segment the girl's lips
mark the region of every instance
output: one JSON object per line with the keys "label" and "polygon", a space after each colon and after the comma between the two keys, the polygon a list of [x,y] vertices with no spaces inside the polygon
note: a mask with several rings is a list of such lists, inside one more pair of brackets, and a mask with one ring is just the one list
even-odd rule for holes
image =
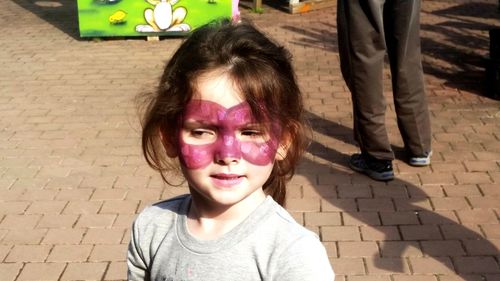
{"label": "girl's lips", "polygon": [[232,187],[242,182],[244,178],[244,176],[233,174],[213,174],[215,175],[211,175],[212,180],[215,184],[216,186],[225,187]]}

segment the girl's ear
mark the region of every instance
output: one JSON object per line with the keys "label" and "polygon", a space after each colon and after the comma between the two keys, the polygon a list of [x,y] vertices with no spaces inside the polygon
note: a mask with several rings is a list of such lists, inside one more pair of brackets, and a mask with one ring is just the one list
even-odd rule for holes
{"label": "girl's ear", "polygon": [[276,160],[280,161],[285,159],[291,143],[290,136],[291,135],[287,133],[285,134],[284,134],[280,143],[277,149],[276,155],[275,158]]}
{"label": "girl's ear", "polygon": [[167,137],[161,129],[159,129],[159,133],[161,141],[162,144],[165,150],[168,157],[172,158],[176,158],[178,155],[177,150],[175,146],[172,142],[171,138]]}

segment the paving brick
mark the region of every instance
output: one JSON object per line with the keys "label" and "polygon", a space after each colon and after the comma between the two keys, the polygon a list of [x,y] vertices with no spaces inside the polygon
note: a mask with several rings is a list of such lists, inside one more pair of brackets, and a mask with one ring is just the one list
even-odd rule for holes
{"label": "paving brick", "polygon": [[45,214],[38,223],[37,228],[71,228],[76,222],[79,217],[79,215],[73,214],[67,214],[69,215],[61,214],[63,215],[57,214]]}
{"label": "paving brick", "polygon": [[56,197],[57,200],[65,201],[72,200],[77,200],[75,201],[82,200],[88,200],[93,192],[93,189],[87,188],[81,188],[77,189],[63,189],[59,191]]}
{"label": "paving brick", "polygon": [[472,208],[477,209],[483,208],[484,209],[500,209],[500,203],[499,198],[491,197],[467,197],[467,199],[472,207]]}
{"label": "paving brick", "polygon": [[454,273],[454,269],[453,264],[450,258],[444,257],[410,257],[409,260],[414,274],[430,274],[434,273],[441,274],[447,274]]}
{"label": "paving brick", "polygon": [[458,184],[485,184],[492,183],[492,180],[490,176],[487,172],[470,172],[468,173],[456,173],[454,174],[457,179]]}
{"label": "paving brick", "polygon": [[96,214],[100,209],[103,203],[102,201],[85,201],[81,200],[83,201],[70,201],[63,211],[63,214]]}
{"label": "paving brick", "polygon": [[81,215],[80,218],[75,226],[75,227],[88,228],[102,228],[111,227],[116,217],[116,215],[112,214],[95,214],[93,215]]}
{"label": "paving brick", "polygon": [[431,198],[438,197],[444,197],[445,195],[443,188],[439,185],[433,185],[419,186],[411,185],[407,187],[407,191],[409,195],[409,197],[415,199],[433,197]]}
{"label": "paving brick", "polygon": [[126,262],[111,262],[107,270],[105,275],[104,280],[126,280],[127,278],[127,266]]}
{"label": "paving brick", "polygon": [[400,258],[382,258],[374,257],[372,258],[367,258],[366,261],[367,270],[369,274],[380,275],[390,275],[395,272],[410,273],[408,265],[405,260],[406,259]]}
{"label": "paving brick", "polygon": [[125,233],[125,229],[117,229],[93,228],[88,230],[81,244],[119,244],[123,239]]}
{"label": "paving brick", "polygon": [[338,242],[338,252],[340,257],[363,257],[378,256],[379,252],[377,244],[374,242],[361,241],[355,242],[344,242],[340,241],[342,242]]}
{"label": "paving brick", "polygon": [[484,280],[483,276],[479,275],[472,275],[468,274],[460,275],[452,274],[449,274],[445,275],[439,275],[439,280],[442,281],[484,281]]}
{"label": "paving brick", "polygon": [[468,274],[479,273],[477,274],[494,273],[499,273],[500,271],[498,264],[493,257],[483,257],[479,256],[477,257],[456,257],[453,259],[458,273]]}
{"label": "paving brick", "polygon": [[[500,189],[497,184],[484,184],[480,184],[479,186],[481,191],[482,191],[485,196],[492,196],[496,197],[500,196]],[[496,183],[500,182],[498,181],[496,181]]]}
{"label": "paving brick", "polygon": [[476,209],[472,210],[461,210],[457,211],[457,214],[460,220],[463,224],[494,224],[498,223],[498,220],[496,216],[492,210],[484,209]]}
{"label": "paving brick", "polygon": [[55,245],[48,258],[47,257],[47,261],[52,262],[83,262],[87,261],[93,247],[92,245]]}
{"label": "paving brick", "polygon": [[[96,189],[94,193],[92,195],[91,200],[99,201],[110,200],[121,200],[125,199],[125,198],[130,191],[123,189]],[[146,193],[148,191],[141,190],[142,193]]]}
{"label": "paving brick", "polygon": [[383,225],[410,225],[419,224],[418,216],[417,216],[416,212],[412,211],[400,211],[398,212],[380,212],[380,214],[381,220]]}
{"label": "paving brick", "polygon": [[384,241],[380,243],[380,251],[382,257],[392,257],[394,258],[399,257],[406,257],[415,256],[419,257],[423,256],[419,243],[415,241]]}
{"label": "paving brick", "polygon": [[7,262],[44,262],[49,253],[52,247],[51,245],[16,245],[10,252],[5,260]]}
{"label": "paving brick", "polygon": [[13,230],[18,229],[33,229],[41,218],[41,215],[27,215],[9,214],[5,216],[5,218],[1,221],[0,225],[0,229],[9,229]]}
{"label": "paving brick", "polygon": [[354,226],[325,226],[321,228],[322,240],[325,241],[359,241],[361,240],[359,231],[358,227]]}
{"label": "paving brick", "polygon": [[127,214],[135,214],[137,209],[139,205],[139,201],[133,201],[125,200],[127,201],[113,200],[107,200],[109,201],[104,201],[104,203],[100,211],[98,212],[101,214],[120,214],[118,213]]}
{"label": "paving brick", "polygon": [[437,280],[435,276],[431,275],[393,275],[393,277],[394,281],[433,281]]}
{"label": "paving brick", "polygon": [[462,241],[468,254],[468,255],[475,256],[498,255],[499,255],[500,244],[500,240],[498,239],[490,240],[483,239],[479,240],[464,240]]}
{"label": "paving brick", "polygon": [[365,185],[360,185],[354,186],[350,184],[348,185],[342,184],[344,185],[339,185],[337,186],[337,190],[339,198],[372,198],[372,192],[369,186]]}
{"label": "paving brick", "polygon": [[380,220],[380,218],[378,212],[342,212],[342,215],[343,225],[381,225]]}
{"label": "paving brick", "polygon": [[325,247],[325,248],[327,252],[328,257],[335,258],[339,257],[338,256],[337,243],[335,242],[322,242]]}
{"label": "paving brick", "polygon": [[443,239],[440,231],[438,226],[432,225],[404,225],[399,227],[404,240],[439,240]]}
{"label": "paving brick", "polygon": [[448,197],[444,198],[433,198],[431,199],[431,203],[433,207],[434,210],[468,210],[471,208],[465,198],[461,197]]}
{"label": "paving brick", "polygon": [[20,215],[24,213],[30,204],[30,202],[22,201],[8,201],[6,202],[0,202],[0,214],[16,214]]}
{"label": "paving brick", "polygon": [[60,280],[100,280],[103,278],[105,271],[107,267],[107,263],[98,262],[100,263],[69,263]]}
{"label": "paving brick", "polygon": [[459,224],[459,221],[454,211],[428,211],[422,210],[424,211],[418,211],[418,216],[422,224],[433,224],[437,225],[452,224]]}
{"label": "paving brick", "polygon": [[473,185],[471,184],[469,185],[446,185],[442,187],[444,190],[447,196],[453,197],[468,196],[481,196],[481,193],[477,185]]}
{"label": "paving brick", "polygon": [[380,198],[368,199],[360,198],[362,199],[358,199],[358,206],[360,211],[381,211],[379,212],[388,211],[393,211],[394,207],[392,199],[388,198]]}
{"label": "paving brick", "polygon": [[305,218],[305,225],[308,226],[315,226],[336,225],[341,225],[341,218],[340,213],[336,212],[326,212],[318,213],[306,212],[305,214],[304,212]]}
{"label": "paving brick", "polygon": [[44,280],[49,281],[54,280],[58,280],[66,266],[66,263],[27,263],[19,276],[16,280],[21,281],[42,281]]}
{"label": "paving brick", "polygon": [[327,199],[322,199],[321,202],[321,210],[325,212],[332,212],[351,211],[357,211],[357,206],[355,200],[351,199],[334,199],[331,198]]}
{"label": "paving brick", "polygon": [[125,261],[127,253],[127,249],[128,245],[126,244],[120,244],[116,245],[95,245],[93,250],[89,258],[89,261]]}
{"label": "paving brick", "polygon": [[316,212],[320,211],[320,200],[316,199],[291,199],[287,200],[286,205],[287,209],[292,211],[311,212]]}
{"label": "paving brick", "polygon": [[433,172],[435,173],[421,174],[420,173],[420,177],[422,184],[427,185],[445,185],[456,184],[457,182],[455,178],[452,174],[439,172]]}
{"label": "paving brick", "polygon": [[447,240],[445,241],[422,241],[421,243],[423,252],[427,255],[435,257],[444,256],[463,256],[466,254],[461,242],[457,240]]}
{"label": "paving brick", "polygon": [[67,204],[67,201],[34,201],[30,206],[26,212],[28,214],[59,214]]}
{"label": "paving brick", "polygon": [[14,281],[18,275],[24,264],[20,263],[0,263],[0,276],[2,276],[2,280],[9,281]]}
{"label": "paving brick", "polygon": [[333,258],[335,259],[331,259],[332,266],[335,270],[335,273],[341,275],[341,274],[352,275],[362,275],[366,274],[365,271],[363,259],[359,258]]}
{"label": "paving brick", "polygon": [[500,225],[496,224],[497,225],[481,225],[481,228],[485,234],[486,238],[491,239],[500,239]]}
{"label": "paving brick", "polygon": [[484,237],[482,236],[480,228],[476,225],[466,225],[454,224],[451,224],[447,225],[441,225],[439,226],[443,234],[444,238],[448,240],[451,239],[451,240],[456,239],[483,239]]}
{"label": "paving brick", "polygon": [[47,231],[46,229],[35,229],[27,231],[26,229],[18,229],[14,230],[9,230],[5,235],[2,240],[2,244],[39,244],[42,239]]}
{"label": "paving brick", "polygon": [[408,199],[402,198],[395,198],[394,201],[396,208],[397,211],[404,211],[425,210],[432,210],[432,206],[427,198],[412,198]]}
{"label": "paving brick", "polygon": [[[349,280],[358,281],[389,281],[391,280],[390,276],[380,276],[374,275],[376,276],[349,276]],[[335,280],[337,280],[336,278]]]}
{"label": "paving brick", "polygon": [[360,227],[363,242],[364,241],[377,241],[384,240],[388,241],[397,240],[401,240],[401,237],[398,228],[395,226],[372,226],[368,227]]}
{"label": "paving brick", "polygon": [[85,232],[85,229],[49,229],[44,238],[41,244],[79,244],[82,240],[82,238]]}

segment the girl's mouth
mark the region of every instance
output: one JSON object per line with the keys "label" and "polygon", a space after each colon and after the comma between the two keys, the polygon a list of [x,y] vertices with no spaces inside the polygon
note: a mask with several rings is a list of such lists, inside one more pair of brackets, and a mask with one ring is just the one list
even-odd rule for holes
{"label": "girl's mouth", "polygon": [[215,186],[224,187],[232,187],[242,182],[245,176],[233,174],[213,174],[215,175],[211,175],[212,181],[217,185]]}

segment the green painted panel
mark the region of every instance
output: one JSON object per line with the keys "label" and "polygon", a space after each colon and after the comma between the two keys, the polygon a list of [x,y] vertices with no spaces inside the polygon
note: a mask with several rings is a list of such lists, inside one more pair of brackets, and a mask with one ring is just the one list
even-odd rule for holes
{"label": "green painted panel", "polygon": [[[221,18],[231,18],[233,14],[237,15],[237,1],[231,0],[77,0],[78,6],[80,37],[136,36],[181,35],[186,34],[187,32],[213,20]],[[233,6],[235,6],[236,11],[233,11]]]}

